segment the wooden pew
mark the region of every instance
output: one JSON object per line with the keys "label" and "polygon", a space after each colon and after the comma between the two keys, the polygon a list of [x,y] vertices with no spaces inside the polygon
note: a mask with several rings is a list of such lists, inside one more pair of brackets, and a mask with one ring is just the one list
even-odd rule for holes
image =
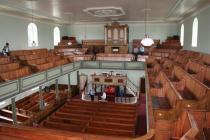
{"label": "wooden pew", "polygon": [[14,63],[10,63],[2,65],[0,65],[1,69],[0,68],[0,73],[7,72],[19,69],[20,68],[20,64],[15,62]]}
{"label": "wooden pew", "polygon": [[205,73],[206,67],[206,66],[201,64],[194,61],[192,61],[190,60],[185,67],[185,69],[186,71],[197,79],[201,81],[202,81],[203,78]]}
{"label": "wooden pew", "polygon": [[28,75],[31,74],[31,71],[29,67],[24,67],[22,68],[8,72],[2,73],[0,75],[1,79],[3,79],[5,81],[12,80],[16,80],[17,79]]}
{"label": "wooden pew", "polygon": [[56,67],[57,66],[64,65],[68,63],[68,60],[66,59],[60,59],[62,60],[54,61],[54,66]]}
{"label": "wooden pew", "polygon": [[130,61],[134,60],[134,56],[131,54],[108,54],[98,53],[100,54],[96,54],[96,60],[100,60],[113,61]]}
{"label": "wooden pew", "polygon": [[197,134],[199,133],[199,129],[196,122],[195,118],[194,118],[192,113],[190,112],[185,112],[187,111],[183,112],[179,118],[176,122],[174,127],[174,131],[173,134],[172,139],[177,139],[184,140],[195,139]]}
{"label": "wooden pew", "polygon": [[0,65],[2,65],[6,64],[11,63],[11,61],[10,57],[0,57]]}
{"label": "wooden pew", "polygon": [[67,56],[64,58],[66,58],[70,61],[68,62],[82,61],[91,61],[93,59],[93,55],[76,55],[72,56]]}
{"label": "wooden pew", "polygon": [[180,112],[180,102],[181,98],[175,89],[170,83],[166,76],[163,72],[159,72],[164,76],[161,76],[165,79],[164,81],[166,82],[164,82],[162,90],[161,89],[160,93],[153,93],[151,94],[152,98],[152,104],[153,108],[154,116],[156,120],[161,119],[175,119]]}
{"label": "wooden pew", "polygon": [[68,132],[56,130],[53,130],[41,128],[37,129],[37,128],[22,126],[15,126],[15,127],[11,125],[1,123],[0,126],[0,136],[1,140],[39,140],[59,140],[63,139],[68,140],[81,140],[85,139],[81,136],[76,135]]}
{"label": "wooden pew", "polygon": [[183,98],[182,103],[182,107],[185,108],[202,109],[206,109],[208,108],[209,96],[208,91],[208,87],[207,87],[199,81],[193,77],[189,75],[185,75],[182,81],[181,82],[183,83],[176,87],[176,88],[179,93],[182,97]]}
{"label": "wooden pew", "polygon": [[[4,109],[1,109],[0,111],[0,115],[6,117],[13,119],[12,118],[12,111]],[[19,113],[15,114],[17,115],[17,119],[18,121],[23,123],[29,119],[30,117]]]}
{"label": "wooden pew", "polygon": [[202,54],[201,58],[197,60],[196,61],[207,66],[210,66],[210,55],[208,54]]}
{"label": "wooden pew", "polygon": [[54,67],[54,64],[51,62],[47,63],[46,63],[38,65],[33,66],[33,68],[32,68],[34,72],[38,72],[47,70]]}

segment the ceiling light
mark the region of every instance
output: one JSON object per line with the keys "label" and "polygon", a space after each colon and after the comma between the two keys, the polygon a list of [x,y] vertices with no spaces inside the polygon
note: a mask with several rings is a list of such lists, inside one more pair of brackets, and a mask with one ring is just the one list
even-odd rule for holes
{"label": "ceiling light", "polygon": [[147,15],[148,17],[147,12],[151,10],[152,9],[148,9],[147,6],[147,0],[145,0],[145,5],[146,5],[144,10],[145,12],[145,37],[142,39],[141,44],[144,46],[152,46],[154,44],[154,40],[152,38],[148,38],[150,37],[147,35]]}

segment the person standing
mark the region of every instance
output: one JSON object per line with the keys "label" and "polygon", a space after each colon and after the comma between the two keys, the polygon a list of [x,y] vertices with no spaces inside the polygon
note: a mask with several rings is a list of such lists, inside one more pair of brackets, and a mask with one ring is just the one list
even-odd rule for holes
{"label": "person standing", "polygon": [[91,101],[95,101],[94,100],[95,93],[93,89],[90,89],[89,92],[90,98],[91,96]]}
{"label": "person standing", "polygon": [[10,50],[8,41],[3,48],[2,50],[2,54],[6,56],[9,56]]}
{"label": "person standing", "polygon": [[140,49],[140,55],[144,55],[144,46],[141,46]]}

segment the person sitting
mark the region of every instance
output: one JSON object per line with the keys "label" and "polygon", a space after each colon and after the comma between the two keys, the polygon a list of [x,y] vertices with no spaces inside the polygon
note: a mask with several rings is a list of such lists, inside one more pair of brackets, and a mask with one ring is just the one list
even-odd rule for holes
{"label": "person sitting", "polygon": [[134,47],[133,52],[135,56],[135,60],[137,60],[137,57],[139,53],[139,48],[138,47]]}
{"label": "person sitting", "polygon": [[101,98],[103,101],[106,100],[106,93],[104,91],[101,97]]}
{"label": "person sitting", "polygon": [[10,50],[8,41],[3,48],[2,50],[2,54],[6,56],[9,56]]}
{"label": "person sitting", "polygon": [[144,55],[144,46],[141,46],[140,49],[140,55]]}

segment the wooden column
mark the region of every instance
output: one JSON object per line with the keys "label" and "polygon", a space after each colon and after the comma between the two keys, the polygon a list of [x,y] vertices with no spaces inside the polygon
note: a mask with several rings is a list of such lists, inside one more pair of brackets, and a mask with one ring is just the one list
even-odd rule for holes
{"label": "wooden column", "polygon": [[17,121],[16,108],[15,97],[11,99],[12,107],[12,114],[13,124],[16,125],[17,125]]}

